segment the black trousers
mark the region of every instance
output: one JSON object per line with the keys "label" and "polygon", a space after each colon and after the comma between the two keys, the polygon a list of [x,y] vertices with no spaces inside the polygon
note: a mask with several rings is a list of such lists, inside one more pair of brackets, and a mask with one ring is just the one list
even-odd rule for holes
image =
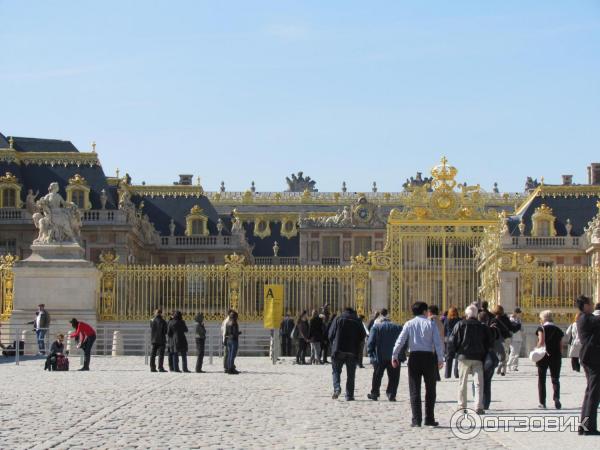
{"label": "black trousers", "polygon": [[379,397],[381,384],[384,373],[387,372],[388,380],[388,384],[386,390],[386,395],[390,398],[394,398],[396,397],[400,376],[400,365],[398,368],[394,368],[390,360],[374,364],[374,370],[372,380],[371,396]]}
{"label": "black trousers", "polygon": [[539,404],[546,405],[546,377],[548,369],[550,369],[550,375],[554,393],[553,398],[554,402],[560,399],[560,384],[561,356],[553,358],[546,356],[537,363],[538,373],[538,384]]}
{"label": "black trousers", "polygon": [[581,368],[579,357],[572,357],[571,360],[571,364],[573,371],[580,372]]}
{"label": "black trousers", "polygon": [[204,354],[205,354],[205,339],[197,338],[195,340],[197,353],[197,357],[195,371],[198,372],[202,370]]}
{"label": "black trousers", "polygon": [[308,344],[303,338],[299,338],[298,341],[298,350],[296,358],[297,363],[305,364],[306,351],[307,349]]}
{"label": "black trousers", "polygon": [[491,385],[493,376],[495,372],[496,367],[492,367],[487,369],[484,368],[483,379],[484,377],[483,384],[483,410],[489,410],[491,402]]}
{"label": "black trousers", "polygon": [[150,361],[150,366],[151,370],[156,370],[156,357],[158,353],[158,369],[164,369],[163,364],[164,364],[165,346],[164,344],[152,344],[152,347]]}
{"label": "black trousers", "polygon": [[[589,431],[597,431],[597,414],[600,401],[600,367],[591,367],[583,364],[584,371],[586,376],[587,384],[581,412],[581,421],[582,425],[586,426]],[[584,423],[586,417],[589,419]]]}
{"label": "black trousers", "polygon": [[81,346],[82,351],[83,349],[84,355],[84,361],[83,368],[88,369],[89,369],[91,358],[91,351],[94,343],[96,339],[96,335],[92,335],[94,336],[88,336],[85,340]]}
{"label": "black trousers", "polygon": [[290,335],[280,335],[281,343],[281,356],[291,356],[292,354],[292,339]]}
{"label": "black trousers", "polygon": [[329,342],[327,341],[322,341],[321,344],[321,353],[320,358],[322,363],[323,363],[327,362],[327,358],[329,349]]}
{"label": "black trousers", "polygon": [[422,424],[421,385],[422,378],[424,380],[425,386],[425,422],[433,422],[435,418],[434,410],[436,398],[436,377],[435,373],[437,369],[434,352],[411,352],[407,364],[409,380],[409,389],[413,423]]}

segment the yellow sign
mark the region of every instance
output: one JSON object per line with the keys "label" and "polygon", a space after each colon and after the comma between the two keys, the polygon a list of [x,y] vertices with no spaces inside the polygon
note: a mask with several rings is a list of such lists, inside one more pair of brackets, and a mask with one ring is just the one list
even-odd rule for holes
{"label": "yellow sign", "polygon": [[264,328],[271,329],[278,329],[283,316],[283,295],[284,285],[264,285]]}

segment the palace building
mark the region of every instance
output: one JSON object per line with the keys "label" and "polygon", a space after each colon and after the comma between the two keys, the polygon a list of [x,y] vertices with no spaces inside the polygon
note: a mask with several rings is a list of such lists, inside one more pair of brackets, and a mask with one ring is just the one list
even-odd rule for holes
{"label": "palace building", "polygon": [[[300,172],[287,178],[287,189],[277,192],[259,192],[253,182],[246,192],[229,192],[223,182],[217,191],[207,191],[193,175],[182,175],[170,185],[137,184],[134,173],[105,174],[94,145],[91,152],[81,152],[69,141],[0,135],[0,254],[26,259],[38,232],[33,220],[37,200],[47,193],[50,182],[57,181],[64,200],[76,204],[82,214],[81,241],[86,259],[103,267],[118,265],[116,279],[128,280],[132,266],[167,276],[170,270],[183,270],[188,278],[177,293],[170,288],[155,289],[155,296],[143,310],[105,313],[105,320],[142,320],[155,306],[177,301],[179,307],[214,309],[215,319],[227,304],[248,309],[246,317],[259,320],[261,316],[259,285],[275,278],[286,285],[288,309],[310,307],[327,302],[338,307],[351,300],[365,313],[382,306],[390,307],[395,317],[404,318],[415,298],[446,308],[483,300],[526,309],[532,321],[541,307],[562,310],[565,320],[572,311],[572,299],[581,292],[598,297],[598,268],[600,264],[600,163],[588,166],[588,184],[573,185],[571,175],[562,175],[562,184],[549,184],[528,178],[523,193],[499,193],[496,185],[490,191],[458,181],[458,170],[444,158],[425,177],[420,173],[406,181],[398,192],[380,192],[374,183],[370,192],[350,192],[344,183],[339,192],[318,192],[316,182]],[[228,278],[220,288],[217,271],[243,262],[243,270],[236,285]],[[111,309],[120,301],[128,304],[132,284],[124,282],[111,293]]]}

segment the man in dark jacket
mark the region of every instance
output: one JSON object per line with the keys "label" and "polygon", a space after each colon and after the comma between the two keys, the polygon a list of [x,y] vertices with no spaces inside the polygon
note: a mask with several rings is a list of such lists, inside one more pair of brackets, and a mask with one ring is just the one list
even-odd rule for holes
{"label": "man in dark jacket", "polygon": [[384,308],[379,313],[380,317],[377,322],[373,324],[370,329],[367,348],[368,355],[374,368],[371,393],[366,396],[372,400],[378,400],[383,373],[387,371],[388,383],[386,394],[389,401],[396,401],[396,397],[400,374],[400,366],[394,368],[392,365],[392,354],[395,343],[402,329],[400,325],[394,324],[388,317],[388,311]]}
{"label": "man in dark jacket", "polygon": [[197,358],[195,370],[196,373],[205,373],[202,369],[205,350],[206,330],[204,323],[203,324],[204,317],[203,313],[198,313],[195,318],[196,326],[195,335],[195,339],[197,354]]}
{"label": "man in dark jacket", "polygon": [[156,357],[158,352],[158,372],[166,372],[163,366],[164,362],[165,349],[167,330],[167,323],[162,316],[162,309],[156,309],[154,317],[150,324],[151,332],[151,344],[152,348],[151,352],[150,365],[151,372],[157,372],[156,365]]}
{"label": "man in dark jacket", "polygon": [[38,304],[38,310],[36,313],[36,317],[34,321],[28,322],[28,324],[33,324],[36,335],[36,338],[38,346],[38,355],[45,355],[45,337],[47,332],[50,325],[50,317],[49,313],[45,309],[45,304]]}
{"label": "man in dark jacket", "polygon": [[[175,311],[172,318],[167,325],[167,334],[171,340],[172,349],[173,366],[175,372],[182,372],[189,373],[187,362],[188,342],[185,333],[187,333],[188,329],[180,311]],[[179,355],[181,355],[182,363],[182,370],[179,369]]]}
{"label": "man in dark jacket", "polygon": [[476,403],[475,407],[477,414],[484,414],[483,403],[483,384],[484,379],[483,366],[483,362],[487,353],[492,347],[493,343],[490,331],[488,327],[477,320],[478,310],[476,306],[472,305],[465,309],[465,319],[456,324],[449,339],[449,354],[458,360],[459,379],[458,392],[458,406],[459,410],[465,410],[467,403],[467,395],[468,375],[472,373],[474,381]]}
{"label": "man in dark jacket", "polygon": [[354,401],[354,396],[355,374],[361,342],[365,340],[366,334],[363,324],[360,321],[355,311],[351,307],[346,307],[341,315],[337,316],[332,322],[329,332],[328,337],[331,346],[333,381],[334,392],[332,398],[337,399],[341,392],[341,372],[345,363],[347,372],[346,392],[345,397],[347,401]]}
{"label": "man in dark jacket", "polygon": [[581,412],[581,425],[578,431],[579,435],[599,435],[597,424],[597,415],[600,399],[600,316],[593,315],[593,306],[591,301],[588,297],[580,296],[577,300],[577,305],[581,313],[577,322],[577,328],[581,346],[579,357],[585,373],[587,382],[584,399]]}
{"label": "man in dark jacket", "polygon": [[294,326],[294,320],[287,311],[285,315],[281,322],[279,331],[281,347],[281,356],[291,356],[292,352],[292,339],[291,334],[293,330]]}

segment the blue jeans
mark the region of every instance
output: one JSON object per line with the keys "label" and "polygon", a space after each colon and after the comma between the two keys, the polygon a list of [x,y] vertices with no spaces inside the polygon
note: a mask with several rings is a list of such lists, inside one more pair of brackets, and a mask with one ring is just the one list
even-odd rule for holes
{"label": "blue jeans", "polygon": [[36,332],[36,336],[39,352],[43,354],[45,353],[45,337],[47,330],[45,329],[36,329],[35,332]]}
{"label": "blue jeans", "polygon": [[345,353],[336,353],[332,358],[332,371],[334,392],[341,393],[341,375],[342,369],[345,363],[347,372],[346,390],[345,394],[346,398],[354,398],[355,376],[357,363],[357,359],[353,354]]}
{"label": "blue jeans", "polygon": [[227,343],[227,360],[226,369],[229,370],[233,370],[235,367],[235,359],[237,355],[238,349],[239,344],[237,340],[228,340]]}

